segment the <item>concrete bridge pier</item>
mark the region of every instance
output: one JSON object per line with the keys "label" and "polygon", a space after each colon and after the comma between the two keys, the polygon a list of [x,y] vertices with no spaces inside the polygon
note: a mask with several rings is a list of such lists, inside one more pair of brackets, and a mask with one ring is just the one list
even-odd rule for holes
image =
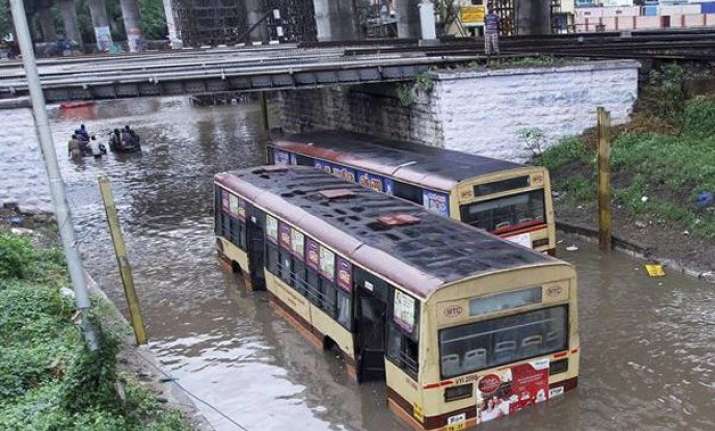
{"label": "concrete bridge pier", "polygon": [[120,0],[120,2],[127,39],[129,50],[131,53],[142,52],[144,43],[143,34],[140,25],[141,20],[139,8],[137,0]]}
{"label": "concrete bridge pier", "polygon": [[519,35],[539,35],[551,33],[551,0],[518,0],[516,4],[516,22]]}
{"label": "concrete bridge pier", "polygon": [[81,35],[79,28],[76,7],[74,0],[59,0],[59,5],[63,21],[64,33],[66,39],[76,42],[82,49],[83,45]]}
{"label": "concrete bridge pier", "polygon": [[42,1],[38,10],[38,20],[40,27],[42,35],[42,39],[46,42],[51,42],[57,40],[57,35],[51,10],[52,3],[49,1]]}
{"label": "concrete bridge pier", "polygon": [[[256,24],[263,16],[267,11],[262,10],[262,5],[260,0],[245,0],[245,4],[247,19],[247,23],[249,28]],[[249,36],[249,41],[261,41],[265,39],[266,25],[265,27],[265,21],[254,29]]]}
{"label": "concrete bridge pier", "polygon": [[170,43],[172,49],[180,49],[184,46],[180,35],[178,31],[174,14],[173,4],[172,0],[163,0],[163,4],[167,26]]}
{"label": "concrete bridge pier", "polygon": [[421,34],[419,5],[420,0],[395,0],[395,7],[398,19],[397,26],[398,38],[420,38]]}
{"label": "concrete bridge pier", "polygon": [[97,48],[101,51],[109,50],[113,44],[105,0],[88,0],[95,36]]}
{"label": "concrete bridge pier", "polygon": [[353,0],[313,0],[314,4],[315,18],[317,33],[317,37],[319,41],[329,41],[352,40],[357,38],[355,10],[354,12]]}

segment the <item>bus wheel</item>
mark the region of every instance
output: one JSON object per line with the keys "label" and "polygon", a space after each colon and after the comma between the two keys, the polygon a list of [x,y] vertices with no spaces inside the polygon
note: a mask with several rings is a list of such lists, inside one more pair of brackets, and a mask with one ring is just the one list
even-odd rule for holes
{"label": "bus wheel", "polygon": [[[324,351],[328,351],[332,350],[337,347],[335,341],[331,338],[327,336],[323,336],[323,349]],[[338,350],[339,352],[339,349],[335,349]]]}

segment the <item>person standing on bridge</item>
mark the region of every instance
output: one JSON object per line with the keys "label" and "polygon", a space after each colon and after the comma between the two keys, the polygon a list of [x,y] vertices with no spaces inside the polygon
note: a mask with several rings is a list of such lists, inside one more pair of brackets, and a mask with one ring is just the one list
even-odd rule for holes
{"label": "person standing on bridge", "polygon": [[499,36],[500,18],[493,10],[493,4],[489,3],[488,7],[489,11],[484,20],[484,28],[485,50],[486,55],[499,54]]}

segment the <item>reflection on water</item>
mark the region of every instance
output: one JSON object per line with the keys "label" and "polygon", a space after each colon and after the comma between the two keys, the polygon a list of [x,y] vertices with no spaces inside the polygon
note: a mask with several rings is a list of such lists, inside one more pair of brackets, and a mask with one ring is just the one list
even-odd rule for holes
{"label": "reflection on water", "polygon": [[[54,112],[53,131],[77,226],[80,246],[90,271],[123,309],[124,301],[96,184],[98,174],[111,178],[152,345],[165,367],[187,387],[251,430],[322,429],[374,430],[405,429],[385,407],[383,384],[354,385],[348,381],[341,362],[330,353],[314,351],[291,327],[274,315],[263,294],[250,294],[237,289],[232,277],[220,273],[213,250],[211,207],[211,182],[213,173],[262,162],[260,111],[256,106],[230,106],[193,109],[183,98],[104,103],[81,111]],[[490,430],[523,429],[542,430],[565,429],[715,429],[715,413],[711,407],[715,397],[714,304],[712,287],[673,274],[659,281],[646,278],[638,262],[617,254],[604,258],[592,247],[581,243],[578,253],[559,252],[576,264],[579,272],[582,364],[579,390],[567,396],[482,427]],[[8,125],[0,134],[4,154],[0,168],[9,174],[3,179],[1,201],[10,197],[37,206],[49,202],[34,190],[46,188],[43,171],[39,171],[30,112],[5,110]],[[143,138],[143,155],[111,155],[101,160],[88,159],[77,165],[65,159],[67,135],[81,120],[104,141],[109,130],[130,123]],[[217,430],[233,430],[234,426],[207,408],[204,412]]]}

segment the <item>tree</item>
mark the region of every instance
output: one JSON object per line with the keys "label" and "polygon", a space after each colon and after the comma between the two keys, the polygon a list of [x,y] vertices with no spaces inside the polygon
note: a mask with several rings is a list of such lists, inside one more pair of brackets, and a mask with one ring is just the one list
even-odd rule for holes
{"label": "tree", "polygon": [[437,36],[446,35],[451,27],[457,20],[459,17],[460,6],[462,5],[460,0],[433,0],[436,13],[439,18],[439,22],[437,24]]}
{"label": "tree", "polygon": [[0,0],[0,43],[8,34],[12,32],[12,22],[9,4],[9,1],[4,0]]}

